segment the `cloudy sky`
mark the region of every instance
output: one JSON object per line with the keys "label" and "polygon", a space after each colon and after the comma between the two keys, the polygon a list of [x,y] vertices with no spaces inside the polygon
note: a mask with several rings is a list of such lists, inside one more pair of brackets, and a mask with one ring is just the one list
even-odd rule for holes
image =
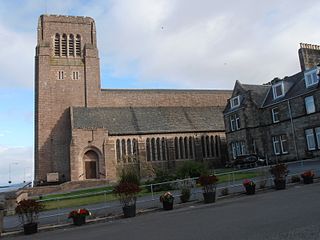
{"label": "cloudy sky", "polygon": [[245,83],[261,84],[269,81],[275,77],[282,77],[293,74],[299,71],[297,52],[300,42],[320,44],[320,32],[318,28],[320,20],[320,0],[270,0],[266,1],[248,0],[237,1],[197,0],[74,0],[0,0],[0,7],[0,145],[0,185],[9,182],[9,168],[13,183],[32,179],[34,131],[33,125],[34,103],[34,49],[36,45],[36,32],[38,17],[42,14],[55,14],[89,16],[95,19],[97,27],[98,45],[101,61],[102,87],[107,88],[168,88],[231,89],[237,79]]}

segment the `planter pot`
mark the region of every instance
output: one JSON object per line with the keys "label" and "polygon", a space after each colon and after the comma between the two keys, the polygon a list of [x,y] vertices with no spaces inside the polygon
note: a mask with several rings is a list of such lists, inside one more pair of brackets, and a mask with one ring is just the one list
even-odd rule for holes
{"label": "planter pot", "polygon": [[123,207],[123,211],[125,219],[126,218],[135,217],[136,215],[136,205],[134,204],[135,205],[125,206]]}
{"label": "planter pot", "polygon": [[29,234],[33,234],[38,232],[38,224],[36,223],[27,223],[29,224],[24,224],[23,226],[24,230],[24,234],[28,235]]}
{"label": "planter pot", "polygon": [[279,180],[275,179],[274,182],[276,190],[281,190],[286,188],[286,181],[285,179],[281,180]]}
{"label": "planter pot", "polygon": [[77,217],[73,217],[73,224],[77,226],[80,226],[86,223],[86,217],[84,216],[81,216]]}
{"label": "planter pot", "polygon": [[246,192],[247,195],[251,195],[255,194],[255,186],[254,186],[248,185],[250,186],[245,186]]}
{"label": "planter pot", "polygon": [[171,202],[165,202],[164,200],[163,205],[163,209],[166,210],[172,210],[173,208],[173,201]]}
{"label": "planter pot", "polygon": [[305,176],[307,177],[303,177],[303,183],[306,184],[312,184],[313,182],[313,177],[309,176]]}
{"label": "planter pot", "polygon": [[215,202],[215,192],[204,192],[203,195],[204,199],[204,203],[211,203]]}

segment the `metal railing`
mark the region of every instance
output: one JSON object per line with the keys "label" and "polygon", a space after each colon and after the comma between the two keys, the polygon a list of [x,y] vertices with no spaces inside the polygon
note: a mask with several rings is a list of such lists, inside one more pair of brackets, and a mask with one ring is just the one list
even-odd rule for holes
{"label": "metal railing", "polygon": [[[67,219],[69,211],[79,208],[87,208],[92,214],[91,218],[97,218],[121,214],[122,210],[122,205],[116,200],[108,198],[108,195],[112,194],[112,190],[105,190],[92,193],[87,193],[41,200],[38,200],[44,203],[50,203],[55,205],[55,209],[42,212],[39,217],[38,221],[40,225],[51,225],[62,224],[72,222]],[[224,172],[215,174],[220,180],[216,187],[216,196],[218,199],[226,195],[243,193],[244,191],[242,184],[243,179],[250,178],[256,183],[257,189],[270,188],[273,184],[273,179],[269,172],[270,166],[263,166],[261,167]],[[197,177],[164,182],[139,186],[149,192],[144,192],[138,199],[136,203],[139,210],[162,207],[158,197],[165,191],[171,191],[175,197],[175,202],[179,203],[180,189],[183,184],[190,184],[191,190],[191,196],[190,201],[199,201],[203,199],[202,194],[202,188],[196,184]],[[291,176],[298,175],[307,170],[313,170],[316,174],[316,176],[320,176],[320,160],[309,160],[286,163],[290,171],[286,181],[290,182]],[[17,216],[5,217],[4,227],[5,231],[11,231],[20,228]],[[63,202],[73,199],[81,200],[88,197],[95,198],[91,203],[83,204],[77,204],[71,207],[63,207]]]}

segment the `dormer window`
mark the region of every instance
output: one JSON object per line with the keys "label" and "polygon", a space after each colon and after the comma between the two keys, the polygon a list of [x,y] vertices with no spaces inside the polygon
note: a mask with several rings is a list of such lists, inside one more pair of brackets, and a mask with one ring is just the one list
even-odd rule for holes
{"label": "dormer window", "polygon": [[279,82],[281,83],[278,83],[272,86],[273,90],[273,98],[276,99],[281,97],[284,96],[284,89],[283,82]]}
{"label": "dormer window", "polygon": [[234,108],[239,106],[240,104],[240,96],[238,96],[231,98],[230,101],[231,108]]}
{"label": "dormer window", "polygon": [[305,72],[304,75],[305,80],[305,84],[307,88],[316,84],[318,84],[319,80],[317,75],[318,71],[318,69],[316,68],[310,70]]}

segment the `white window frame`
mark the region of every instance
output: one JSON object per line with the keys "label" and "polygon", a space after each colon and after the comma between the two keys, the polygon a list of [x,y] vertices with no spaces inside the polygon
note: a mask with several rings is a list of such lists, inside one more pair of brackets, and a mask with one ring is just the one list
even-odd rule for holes
{"label": "white window frame", "polygon": [[79,71],[73,71],[72,74],[71,78],[72,76],[72,80],[79,80],[80,79],[80,75]]}
{"label": "white window frame", "polygon": [[284,143],[286,143],[288,148],[287,140],[287,139],[286,135],[281,135],[280,138],[280,142],[281,150],[282,154],[286,154],[288,153],[288,149],[284,149]]}
{"label": "white window frame", "polygon": [[233,158],[234,160],[237,156],[236,147],[234,142],[231,143],[232,153]]}
{"label": "white window frame", "polygon": [[234,115],[231,115],[230,118],[230,127],[231,131],[235,131],[236,129],[236,125]]}
{"label": "white window frame", "polygon": [[240,124],[240,118],[238,114],[235,114],[235,124],[236,130],[239,130],[241,125]]}
{"label": "white window frame", "polygon": [[272,117],[273,123],[276,123],[280,121],[279,118],[279,108],[277,107],[273,108],[272,109]]}
{"label": "white window frame", "polygon": [[320,127],[316,127],[315,130],[316,139],[317,143],[318,149],[320,149]]}
{"label": "white window frame", "polygon": [[60,80],[64,80],[64,74],[65,76],[64,71],[60,70],[59,70],[57,74],[57,79]]}
{"label": "white window frame", "polygon": [[[274,136],[273,138],[272,136],[273,146],[274,154],[276,155],[280,155],[281,153],[281,146],[279,136]],[[277,150],[277,147],[276,146],[278,145],[279,146]],[[278,149],[280,151],[277,151]]]}
{"label": "white window frame", "polygon": [[246,149],[245,142],[241,142],[241,149],[242,155],[245,155],[246,153]]}
{"label": "white window frame", "polygon": [[[313,129],[306,129],[305,131],[305,135],[307,143],[308,150],[314,150],[316,149],[316,145],[314,132]],[[312,146],[312,142],[313,140],[313,144]]]}
{"label": "white window frame", "polygon": [[[272,86],[273,92],[273,98],[276,99],[280,98],[280,97],[284,96],[284,87],[283,82],[280,82]],[[281,88],[281,95],[277,95],[277,91],[275,90],[280,86]]]}
{"label": "white window frame", "polygon": [[319,78],[317,74],[318,74],[318,69],[316,68],[317,69],[313,69],[305,72],[304,75],[305,82],[306,88],[310,87],[316,84],[318,84],[319,80]]}
{"label": "white window frame", "polygon": [[305,97],[305,105],[306,113],[309,114],[314,113],[315,111],[315,106],[314,97],[312,96],[307,96],[309,97]]}
{"label": "white window frame", "polygon": [[[237,97],[234,97],[230,99],[230,104],[232,110],[234,108],[240,106],[240,96],[235,96]],[[237,102],[237,103],[234,102],[238,101]]]}

